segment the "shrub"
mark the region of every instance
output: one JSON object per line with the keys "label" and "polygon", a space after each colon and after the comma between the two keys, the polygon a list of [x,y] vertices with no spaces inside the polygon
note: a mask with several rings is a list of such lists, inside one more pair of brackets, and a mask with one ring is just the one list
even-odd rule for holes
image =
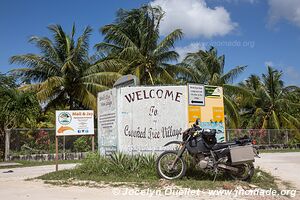
{"label": "shrub", "polygon": [[36,136],[35,145],[36,148],[38,149],[45,150],[49,150],[50,146],[50,138],[48,132],[43,130],[40,130]]}
{"label": "shrub", "polygon": [[156,177],[155,167],[155,163],[156,155],[127,155],[123,153],[113,153],[111,156],[107,157],[102,156],[97,153],[92,153],[87,156],[87,158],[83,160],[83,162],[78,168],[79,171],[83,173],[94,174],[106,176],[106,175],[123,176],[125,175],[133,177],[147,177],[151,176]]}
{"label": "shrub", "polygon": [[85,136],[82,136],[77,139],[76,140],[74,143],[74,150],[77,152],[86,152],[91,151],[91,140],[90,138]]}

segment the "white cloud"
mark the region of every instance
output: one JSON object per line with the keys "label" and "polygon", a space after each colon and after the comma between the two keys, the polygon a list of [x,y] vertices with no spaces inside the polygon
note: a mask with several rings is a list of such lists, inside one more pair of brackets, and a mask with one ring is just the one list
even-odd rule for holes
{"label": "white cloud", "polygon": [[202,50],[206,49],[200,44],[202,43],[194,42],[196,43],[192,43],[186,46],[176,47],[175,46],[175,50],[179,55],[179,59],[178,59],[180,63],[183,59],[184,59],[187,54],[187,53],[191,53],[199,51],[200,49]]}
{"label": "white cloud", "polygon": [[186,37],[193,38],[203,36],[209,38],[216,36],[222,36],[227,34],[233,31],[233,30],[239,25],[231,20],[229,12],[223,7],[218,7],[212,8],[208,7],[205,0],[155,0],[150,3],[153,6],[159,5],[166,13],[162,21],[160,30],[162,35],[166,35],[175,29],[182,29]]}
{"label": "white cloud", "polygon": [[300,83],[299,81],[300,79],[300,75],[299,70],[295,68],[290,66],[291,67],[286,67],[284,71],[282,71],[286,74],[284,74],[286,78],[288,84],[294,85],[298,85],[299,87]]}
{"label": "white cloud", "polygon": [[[229,3],[243,3],[243,2],[247,3],[251,3],[252,4],[257,2],[257,0],[225,0],[225,1]],[[224,1],[224,0],[220,0],[220,1]]]}
{"label": "white cloud", "polygon": [[297,25],[298,26],[300,26],[300,1],[298,0],[268,0],[269,6],[270,6],[269,11],[269,23],[272,25],[276,24],[278,21],[282,19],[287,20]]}
{"label": "white cloud", "polygon": [[[300,74],[299,69],[296,68],[292,66],[286,66],[282,63],[275,63],[271,61],[266,61],[265,64],[265,66],[270,66],[278,70],[283,72],[283,79],[285,83],[286,87],[288,85],[295,85],[300,86]],[[266,73],[265,71],[264,73]]]}

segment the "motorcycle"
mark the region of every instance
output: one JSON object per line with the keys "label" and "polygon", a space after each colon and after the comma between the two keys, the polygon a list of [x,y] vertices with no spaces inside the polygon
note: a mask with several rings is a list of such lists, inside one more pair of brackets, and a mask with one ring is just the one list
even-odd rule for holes
{"label": "motorcycle", "polygon": [[168,150],[159,155],[156,161],[156,169],[159,176],[168,180],[179,179],[185,175],[187,167],[187,163],[184,155],[186,151],[191,156],[194,163],[196,163],[196,167],[199,168],[205,172],[211,172],[215,173],[214,182],[218,173],[224,172],[236,180],[249,181],[252,177],[254,173],[254,157],[259,157],[257,148],[252,144],[252,140],[246,137],[238,139],[233,142],[229,142],[217,143],[216,134],[216,129],[203,129],[199,127],[199,118],[192,126],[192,127],[183,132],[183,136],[182,141],[171,141],[163,146],[168,146],[174,144],[179,145],[178,150]]}

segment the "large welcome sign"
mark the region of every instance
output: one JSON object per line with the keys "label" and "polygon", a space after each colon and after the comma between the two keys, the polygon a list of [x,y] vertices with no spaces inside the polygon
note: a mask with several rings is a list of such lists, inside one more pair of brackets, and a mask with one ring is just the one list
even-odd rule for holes
{"label": "large welcome sign", "polygon": [[223,97],[222,88],[209,86],[198,85],[171,86],[140,86],[117,88],[102,92],[98,94],[98,145],[101,154],[108,154],[114,151],[120,151],[128,153],[144,153],[162,151],[166,148],[173,148],[163,146],[168,142],[174,140],[181,141],[182,132],[190,126],[198,118],[200,118],[202,128],[215,128],[218,132],[217,136],[219,141],[224,140],[224,118]]}
{"label": "large welcome sign", "polygon": [[181,134],[183,130],[187,128],[187,113],[186,106],[187,102],[186,91],[186,86],[158,86],[156,87],[132,87],[122,88],[119,95],[120,103],[118,107],[120,116],[118,130],[120,138],[119,141],[119,149],[122,151],[153,151],[162,150],[164,144],[172,140],[181,140]]}

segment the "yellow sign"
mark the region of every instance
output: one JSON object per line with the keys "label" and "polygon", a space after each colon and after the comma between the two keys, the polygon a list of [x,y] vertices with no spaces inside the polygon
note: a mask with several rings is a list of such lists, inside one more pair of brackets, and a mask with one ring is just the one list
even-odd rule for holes
{"label": "yellow sign", "polygon": [[216,122],[224,122],[224,107],[214,107],[212,108],[213,112],[213,121]]}
{"label": "yellow sign", "polygon": [[188,108],[188,118],[189,126],[191,126],[196,120],[198,117],[200,120],[200,127],[204,129],[215,129],[219,132],[216,136],[218,141],[221,142],[225,141],[225,120],[224,115],[225,117],[224,111],[223,92],[222,87],[216,86],[205,86],[205,105],[201,106],[189,105]]}
{"label": "yellow sign", "polygon": [[200,118],[201,121],[201,107],[199,106],[188,106],[188,116],[189,124],[192,123],[194,123],[198,117],[199,118]]}

